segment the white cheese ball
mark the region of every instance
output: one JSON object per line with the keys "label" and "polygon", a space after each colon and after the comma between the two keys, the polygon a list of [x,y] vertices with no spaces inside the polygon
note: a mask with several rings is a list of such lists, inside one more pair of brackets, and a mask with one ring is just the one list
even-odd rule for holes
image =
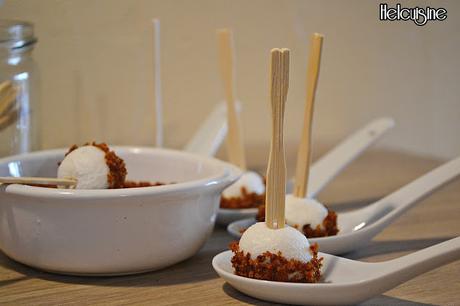
{"label": "white cheese ball", "polygon": [[105,152],[96,146],[88,145],[76,149],[66,156],[58,168],[58,178],[72,178],[77,180],[76,189],[106,189],[109,187],[108,180],[109,168],[107,165],[105,158]]}
{"label": "white cheese ball", "polygon": [[281,252],[283,257],[289,260],[294,259],[305,263],[310,261],[312,257],[310,249],[310,244],[305,236],[294,228],[287,226],[280,229],[272,229],[268,228],[265,222],[258,222],[247,229],[243,234],[239,242],[239,249],[245,253],[250,253],[252,259],[254,259],[268,251],[274,254]]}
{"label": "white cheese ball", "polygon": [[322,225],[323,220],[327,217],[328,211],[326,207],[322,204],[316,200],[311,198],[302,198],[296,197],[292,195],[287,195],[285,203],[285,215],[287,224],[294,227],[296,226],[300,227],[297,229],[302,230],[302,226],[309,224],[313,229],[317,227],[317,225]]}
{"label": "white cheese ball", "polygon": [[228,198],[238,198],[242,197],[242,187],[244,187],[248,193],[255,193],[261,196],[265,191],[265,187],[263,179],[260,175],[255,172],[247,171],[233,184],[223,191],[223,197]]}

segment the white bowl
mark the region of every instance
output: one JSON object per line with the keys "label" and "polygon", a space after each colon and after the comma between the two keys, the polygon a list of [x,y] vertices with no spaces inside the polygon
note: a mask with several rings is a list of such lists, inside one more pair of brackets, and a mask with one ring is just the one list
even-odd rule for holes
{"label": "white bowl", "polygon": [[[201,247],[213,229],[222,191],[240,176],[240,170],[228,163],[183,152],[159,149],[131,147],[113,147],[117,154],[126,161],[128,172],[128,179],[167,182],[176,184],[152,187],[110,190],[77,190],[45,188],[13,184],[0,186],[0,249],[8,256],[24,264],[48,271],[67,274],[104,275],[136,273],[164,268],[194,255]],[[26,154],[0,159],[0,176],[39,176],[56,177],[57,162],[61,160],[66,150],[62,149]]]}

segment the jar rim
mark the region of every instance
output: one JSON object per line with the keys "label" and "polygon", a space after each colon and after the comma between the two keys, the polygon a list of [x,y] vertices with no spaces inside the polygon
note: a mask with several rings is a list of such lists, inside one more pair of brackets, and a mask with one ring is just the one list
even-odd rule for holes
{"label": "jar rim", "polygon": [[14,20],[0,20],[0,47],[15,50],[33,46],[37,41],[37,39],[34,34],[34,25],[29,22]]}

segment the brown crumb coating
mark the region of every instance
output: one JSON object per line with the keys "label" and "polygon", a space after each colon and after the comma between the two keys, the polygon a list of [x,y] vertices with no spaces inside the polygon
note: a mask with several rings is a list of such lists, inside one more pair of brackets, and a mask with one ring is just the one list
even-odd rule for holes
{"label": "brown crumb coating", "polygon": [[[317,228],[313,228],[308,224],[303,225],[302,230],[303,234],[308,238],[313,238],[331,236],[337,235],[339,231],[337,224],[337,214],[332,210],[328,209],[328,214],[324,220],[323,219],[322,226],[317,224]],[[265,205],[259,207],[258,213],[256,218],[259,223],[265,221]],[[300,225],[294,225],[295,228],[299,229]]]}
{"label": "brown crumb coating", "polygon": [[221,208],[230,209],[254,208],[256,208],[265,204],[265,193],[260,195],[256,193],[248,193],[246,188],[242,186],[241,190],[242,196],[240,197],[235,197],[227,198],[223,196],[221,197],[220,206]]}
{"label": "brown crumb coating", "polygon": [[[265,200],[266,194],[249,193],[245,187],[242,187],[241,190],[242,197],[235,197],[227,198],[222,195],[220,203],[220,208],[229,209],[238,209],[253,208],[257,208],[265,204]],[[266,186],[266,179],[267,178],[263,177],[263,182]]]}
{"label": "brown crumb coating", "polygon": [[[123,185],[124,186],[122,186],[118,188],[112,188],[115,189],[136,188],[145,187],[151,187],[167,185],[166,183],[156,182],[152,182],[142,181],[138,182],[134,181],[125,181]],[[37,187],[54,188],[58,188],[58,186],[53,184],[40,184],[42,185],[34,184],[29,184],[27,185]]]}
{"label": "brown crumb coating", "polygon": [[[109,168],[108,181],[110,190],[111,189],[138,188],[143,187],[149,187],[166,185],[166,183],[158,182],[138,181],[130,181],[126,180],[127,170],[124,161],[116,155],[114,151],[111,151],[106,143],[87,142],[84,146],[92,145],[104,151],[106,163]],[[72,145],[69,149],[65,156],[66,156],[76,149],[78,149],[78,145]],[[53,188],[57,188],[57,185],[32,185],[32,186]]]}
{"label": "brown crumb coating", "polygon": [[307,283],[315,283],[319,281],[321,277],[321,268],[323,258],[318,258],[318,248],[317,244],[310,246],[312,257],[310,261],[306,263],[293,259],[289,260],[282,256],[281,252],[274,254],[268,251],[252,260],[249,253],[244,254],[244,252],[239,250],[239,246],[237,242],[233,242],[229,245],[234,255],[231,260],[236,275],[251,278],[272,281],[288,282]]}
{"label": "brown crumb coating", "polygon": [[133,188],[146,187],[161,186],[166,185],[165,183],[155,182],[142,181],[138,182],[134,181],[125,181],[125,182],[122,188]]}
{"label": "brown crumb coating", "polygon": [[[127,173],[127,169],[123,160],[115,154],[115,152],[110,150],[110,149],[106,143],[102,143],[96,144],[98,143],[94,142],[84,144],[84,146],[91,145],[96,147],[102,150],[105,154],[105,160],[109,170],[107,177],[108,184],[110,189],[124,188],[125,181]],[[66,156],[79,147],[77,145],[73,145],[65,155]]]}
{"label": "brown crumb coating", "polygon": [[316,228],[313,229],[309,224],[303,226],[302,231],[308,239],[309,238],[313,238],[331,236],[337,235],[339,231],[337,224],[337,214],[333,211],[328,209],[328,214],[322,223],[322,228],[319,224]]}

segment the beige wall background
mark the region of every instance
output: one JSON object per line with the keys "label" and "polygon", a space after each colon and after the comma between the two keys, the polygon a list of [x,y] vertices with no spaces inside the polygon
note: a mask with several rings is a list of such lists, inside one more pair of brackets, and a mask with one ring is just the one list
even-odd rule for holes
{"label": "beige wall background", "polygon": [[403,1],[404,6],[446,7],[448,20],[419,27],[411,22],[382,22],[378,20],[378,6],[381,1],[301,1],[239,0],[231,1],[197,0],[193,1],[89,0],[31,0],[7,1],[0,8],[0,18],[34,21],[39,42],[33,55],[41,67],[42,85],[42,113],[43,147],[60,147],[95,139],[115,144],[150,145],[154,143],[152,33],[151,18],[156,17],[161,19],[161,50],[165,132],[165,146],[175,148],[181,148],[193,134],[207,114],[223,96],[218,73],[215,32],[216,28],[229,27],[234,31],[237,62],[237,91],[244,108],[243,114],[244,134],[248,149],[268,145],[269,137],[268,78],[268,53],[272,47],[287,47],[292,49],[291,68],[291,82],[286,113],[286,136],[289,143],[298,143],[304,108],[306,65],[309,38],[312,32],[324,32],[325,38],[314,125],[314,144],[334,143],[372,119],[382,116],[393,116],[398,126],[381,142],[380,146],[442,158],[454,157],[460,153],[459,121],[460,117],[460,34],[460,1]]}

